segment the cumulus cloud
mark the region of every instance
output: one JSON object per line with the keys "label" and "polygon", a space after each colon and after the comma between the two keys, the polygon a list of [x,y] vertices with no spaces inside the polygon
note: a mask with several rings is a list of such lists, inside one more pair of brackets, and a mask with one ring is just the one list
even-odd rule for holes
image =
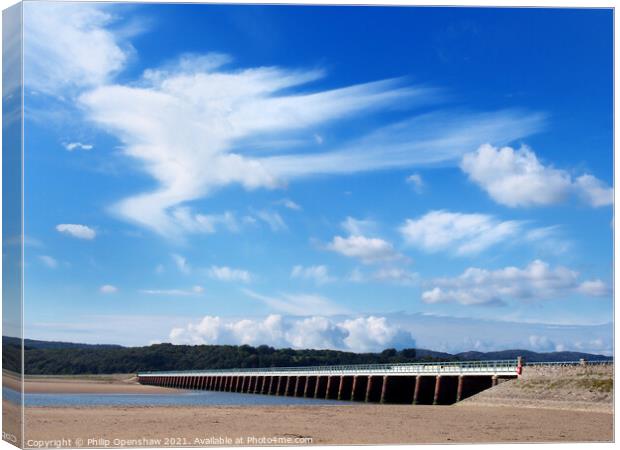
{"label": "cumulus cloud", "polygon": [[600,280],[591,280],[580,282],[578,272],[562,266],[552,267],[548,264],[539,260],[535,260],[523,268],[513,266],[495,270],[489,270],[472,267],[467,269],[460,275],[454,278],[438,278],[429,283],[429,288],[422,293],[422,300],[427,303],[455,302],[465,305],[479,305],[502,304],[509,300],[539,300],[562,297],[577,293],[585,294],[591,296],[604,296],[609,294],[609,288]]}
{"label": "cumulus cloud", "polygon": [[305,267],[301,265],[295,265],[291,271],[291,278],[313,280],[317,284],[321,285],[335,280],[329,275],[328,267],[322,265],[318,265]]}
{"label": "cumulus cloud", "polygon": [[434,252],[442,250],[454,250],[458,255],[476,254],[494,245],[516,236],[522,227],[522,223],[517,221],[500,221],[490,215],[457,213],[443,210],[437,210],[428,213],[418,219],[408,219],[399,229],[406,243],[430,252]]}
{"label": "cumulus cloud", "polygon": [[118,292],[118,288],[116,286],[108,284],[105,284],[100,287],[99,291],[104,294],[112,294]]}
{"label": "cumulus cloud", "polygon": [[253,278],[252,274],[248,271],[240,269],[236,269],[225,266],[218,266],[212,265],[207,271],[208,275],[212,278],[216,280],[227,282],[234,282],[238,281],[240,282],[247,283],[251,282]]}
{"label": "cumulus cloud", "polygon": [[303,316],[316,311],[324,315],[336,315],[350,312],[345,308],[320,295],[300,293],[290,294],[282,294],[278,296],[269,296],[260,294],[248,289],[243,289],[243,292],[249,297],[262,302],[270,308],[277,311],[291,315]]}
{"label": "cumulus cloud", "polygon": [[59,224],[55,227],[57,231],[72,237],[80,239],[91,240],[95,238],[96,234],[95,230],[85,225],[77,224]]}
{"label": "cumulus cloud", "polygon": [[357,352],[380,351],[388,347],[410,347],[415,345],[412,335],[389,323],[386,318],[373,316],[353,318],[339,321],[319,315],[300,318],[292,318],[274,314],[261,319],[226,319],[215,316],[207,316],[195,323],[190,323],[186,326],[173,328],[169,335],[171,342],[179,344],[238,344],[259,345],[263,344],[282,347],[348,350]]}
{"label": "cumulus cloud", "polygon": [[39,260],[46,266],[50,268],[54,269],[58,267],[58,261],[54,258],[48,255],[39,255]]}
{"label": "cumulus cloud", "polygon": [[589,174],[585,174],[575,179],[567,171],[542,164],[530,148],[523,146],[517,150],[510,147],[498,148],[485,143],[476,152],[465,154],[462,158],[460,168],[468,175],[469,179],[486,191],[492,199],[501,204],[511,207],[542,206],[562,203],[575,194],[592,207],[611,205],[613,201],[613,189],[600,180]]}
{"label": "cumulus cloud", "polygon": [[72,152],[70,151],[79,150],[84,150],[88,151],[92,149],[93,148],[93,144],[85,144],[78,142],[71,142],[73,143],[69,143],[63,144],[66,150]]}

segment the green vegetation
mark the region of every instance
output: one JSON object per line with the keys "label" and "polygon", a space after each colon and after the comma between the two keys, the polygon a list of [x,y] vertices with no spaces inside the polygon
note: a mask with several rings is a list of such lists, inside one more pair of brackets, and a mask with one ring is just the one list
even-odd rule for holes
{"label": "green vegetation", "polygon": [[[254,347],[247,345],[236,346],[226,345],[184,345],[160,344],[143,347],[124,347],[113,345],[96,345],[24,340],[24,362],[26,375],[75,375],[133,373],[140,371],[199,370],[241,368],[319,366],[326,365],[396,363],[427,361],[513,359],[516,355],[526,353],[529,361],[577,360],[582,357],[592,359],[607,359],[603,356],[578,353],[535,353],[522,350],[508,350],[490,353],[470,352],[455,355],[423,349],[387,349],[378,353],[356,353],[330,350],[278,349],[264,345]],[[3,337],[3,369],[15,372],[21,371],[21,341],[17,338]]]}
{"label": "green vegetation", "polygon": [[408,362],[415,360],[415,350],[411,349],[400,351],[389,349],[381,353],[371,353],[359,354],[327,350],[306,350],[276,349],[266,346],[252,347],[247,345],[237,346],[203,345],[194,346],[162,344],[147,347],[131,348],[57,348],[48,349],[28,348],[25,351],[25,371],[27,375],[46,374],[59,374],[66,375],[79,374],[134,373],[138,371],[179,370],[193,370],[295,366],[313,366],[343,364],[389,363]]}

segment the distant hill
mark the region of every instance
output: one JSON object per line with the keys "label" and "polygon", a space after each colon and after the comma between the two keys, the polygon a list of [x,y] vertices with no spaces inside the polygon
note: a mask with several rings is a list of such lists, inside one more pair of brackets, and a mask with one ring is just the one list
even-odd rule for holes
{"label": "distant hill", "polygon": [[[24,339],[24,348],[41,349],[52,349],[75,348],[123,348],[122,346],[110,344],[88,344],[67,342],[55,341],[42,341],[40,340]],[[18,338],[3,336],[3,345],[20,345],[20,341]]]}
{"label": "distant hill", "polygon": [[[277,349],[264,345],[254,347],[247,345],[236,346],[226,345],[185,345],[159,344],[142,347],[124,347],[116,345],[95,345],[74,343],[25,340],[24,362],[26,374],[83,374],[134,373],[138,371],[179,370],[201,370],[234,368],[289,367],[352,364],[388,364],[427,361],[515,359],[518,355],[531,362],[550,361],[574,361],[584,358],[590,360],[610,360],[611,358],[601,355],[573,352],[538,353],[526,350],[508,350],[493,352],[467,352],[452,354],[424,349],[387,349],[378,353],[358,353],[328,350],[292,349]],[[3,369],[17,371],[21,365],[20,342],[17,338],[3,337]]]}
{"label": "distant hill", "polygon": [[526,362],[550,362],[573,361],[577,361],[582,358],[591,361],[613,360],[613,358],[607,356],[601,355],[578,352],[572,352],[568,351],[556,352],[539,353],[527,350],[508,350],[489,352],[480,352],[472,351],[459,353],[453,356],[461,360],[497,360],[514,359],[521,355]]}

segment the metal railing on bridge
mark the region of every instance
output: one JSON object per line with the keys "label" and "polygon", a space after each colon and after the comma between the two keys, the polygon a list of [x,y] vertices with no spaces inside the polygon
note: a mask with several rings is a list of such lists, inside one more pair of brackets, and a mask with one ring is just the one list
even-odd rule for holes
{"label": "metal railing on bridge", "polygon": [[512,360],[471,361],[425,362],[414,363],[368,364],[320,366],[280,367],[250,368],[241,368],[202,370],[170,371],[147,371],[139,372],[138,376],[161,375],[199,375],[236,374],[241,375],[268,374],[286,374],[290,375],[303,374],[323,374],[327,375],[350,374],[391,374],[395,375],[414,374],[457,374],[466,373],[471,374],[480,373],[488,374],[503,373],[517,373],[518,359]]}

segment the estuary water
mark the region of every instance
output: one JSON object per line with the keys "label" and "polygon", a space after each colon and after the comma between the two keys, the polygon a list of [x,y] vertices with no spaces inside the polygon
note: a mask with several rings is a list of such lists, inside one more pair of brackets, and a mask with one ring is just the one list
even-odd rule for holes
{"label": "estuary water", "polygon": [[[34,406],[63,407],[76,406],[239,406],[298,405],[345,405],[349,403],[341,401],[278,396],[205,391],[186,391],[188,392],[165,394],[77,394],[55,393],[25,393],[25,406]],[[21,401],[21,393],[3,386],[3,399],[10,401],[17,404]]]}

